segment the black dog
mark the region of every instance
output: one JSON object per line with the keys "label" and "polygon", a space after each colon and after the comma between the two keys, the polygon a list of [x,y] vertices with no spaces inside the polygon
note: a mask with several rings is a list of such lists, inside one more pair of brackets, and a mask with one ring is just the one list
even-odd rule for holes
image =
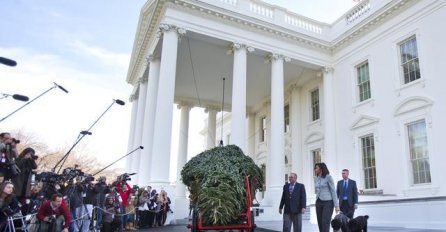
{"label": "black dog", "polygon": [[341,212],[342,213],[337,214],[333,220],[331,221],[331,225],[334,232],[350,232],[350,230],[348,226],[349,218],[346,216]]}
{"label": "black dog", "polygon": [[363,215],[365,216],[359,216],[353,219],[352,219],[348,222],[348,226],[351,232],[367,232],[367,221],[369,217],[368,215]]}

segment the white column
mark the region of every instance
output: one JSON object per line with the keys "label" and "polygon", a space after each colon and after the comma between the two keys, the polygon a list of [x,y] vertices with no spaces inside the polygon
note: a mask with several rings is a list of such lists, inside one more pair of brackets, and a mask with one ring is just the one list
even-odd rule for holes
{"label": "white column", "polygon": [[177,28],[173,26],[163,24],[159,27],[163,35],[162,50],[159,79],[157,94],[157,100],[155,116],[155,120],[153,140],[150,175],[151,179],[149,183],[155,188],[160,189],[169,185],[170,155],[172,128],[173,109],[175,88],[176,68],[177,61],[178,39]]}
{"label": "white column", "polygon": [[256,133],[255,128],[256,115],[252,113],[248,113],[248,144],[247,155],[254,159],[255,157],[255,137]]}
{"label": "white column", "polygon": [[246,138],[245,134],[246,126],[246,86],[247,64],[247,51],[253,51],[253,49],[244,45],[234,43],[233,46],[234,59],[233,62],[233,76],[232,99],[232,107],[231,130],[231,144],[234,144],[238,146],[246,153],[246,148],[245,144]]}
{"label": "white column", "polygon": [[205,111],[208,113],[207,138],[207,149],[210,149],[215,147],[216,145],[216,118],[217,110],[211,107],[207,107]]}
{"label": "white column", "polygon": [[183,168],[186,163],[188,151],[188,140],[189,118],[189,114],[191,107],[186,104],[178,105],[178,107],[181,111],[180,128],[179,137],[179,141],[177,157],[177,172],[175,196],[175,219],[183,219],[188,216],[188,211],[189,213],[188,206],[189,202],[186,196],[186,186],[182,183],[181,178],[181,172]]}
{"label": "white column", "polygon": [[[143,77],[142,77],[139,82],[138,99],[138,106],[136,119],[135,132],[135,136],[133,145],[133,149],[137,147],[141,146],[142,141],[142,137],[144,118],[145,107],[147,88],[147,79]],[[132,154],[133,157],[131,171],[134,172],[138,173],[139,171],[140,155],[141,150],[137,150],[134,154]],[[138,175],[136,175],[132,177],[132,183],[138,183]]]}
{"label": "white column", "polygon": [[[138,100],[135,95],[132,94],[130,97],[130,102],[132,102],[132,108],[130,125],[129,130],[128,149],[127,151],[130,151],[134,149],[133,147],[135,134],[135,130],[136,120],[138,105]],[[131,172],[132,166],[132,162],[134,158],[134,154],[132,155],[127,156],[126,161],[126,172]]]}
{"label": "white column", "polygon": [[144,148],[141,152],[139,167],[138,173],[139,179],[138,185],[145,186],[150,179],[150,171],[152,168],[152,163],[151,163],[153,139],[155,121],[155,117],[157,97],[157,91],[158,87],[159,77],[160,60],[152,55],[148,57],[149,65],[149,72],[146,104],[145,108],[145,112],[144,125],[142,139],[142,145]]}
{"label": "white column", "polygon": [[335,119],[334,96],[334,92],[333,88],[334,83],[333,78],[333,68],[329,67],[323,67],[323,83],[324,115],[323,113],[324,121],[324,150],[323,155],[325,159],[324,160],[330,170],[337,170],[336,159],[336,144]]}
{"label": "white column", "polygon": [[299,181],[302,181],[302,177],[304,176],[303,169],[303,161],[304,161],[302,152],[301,131],[301,118],[300,89],[297,84],[293,84],[290,89],[291,98],[290,105],[290,123],[291,141],[292,163],[292,171],[297,171]]}
{"label": "white column", "polygon": [[[284,182],[284,170],[285,166],[284,164],[285,156],[284,145],[285,141],[284,132],[284,59],[282,56],[273,54],[271,57],[271,140],[270,153],[268,162],[270,167],[270,191],[276,196],[280,195]],[[280,199],[276,197],[274,200],[276,204]]]}

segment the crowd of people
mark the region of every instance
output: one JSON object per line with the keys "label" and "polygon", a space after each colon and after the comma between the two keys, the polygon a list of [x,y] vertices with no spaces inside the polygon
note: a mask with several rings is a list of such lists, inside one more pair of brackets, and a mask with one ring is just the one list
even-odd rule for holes
{"label": "crowd of people", "polygon": [[68,231],[72,232],[83,231],[98,231],[111,232],[163,226],[166,222],[167,214],[172,211],[170,207],[171,201],[164,189],[159,192],[149,186],[145,187],[132,186],[128,185],[129,174],[125,173],[117,177],[112,183],[108,184],[105,177],[101,177],[96,180],[93,176],[84,173],[77,167],[64,169],[63,174],[59,175],[51,172],[45,172],[35,175],[37,169],[35,149],[26,148],[18,154],[17,145],[20,141],[12,138],[10,133],[4,132],[0,134],[0,153],[1,157],[0,164],[0,231],[14,231],[15,227],[26,227],[28,231]]}

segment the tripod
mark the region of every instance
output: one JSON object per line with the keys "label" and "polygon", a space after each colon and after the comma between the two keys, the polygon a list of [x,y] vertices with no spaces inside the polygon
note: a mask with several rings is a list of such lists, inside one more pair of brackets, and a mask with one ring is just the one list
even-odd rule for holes
{"label": "tripod", "polygon": [[24,232],[28,232],[27,224],[26,224],[24,219],[20,212],[19,214],[18,212],[18,217],[10,216],[8,216],[7,220],[7,224],[5,228],[4,227],[3,232],[15,232],[16,230],[14,223],[15,220],[20,220],[22,224],[22,227],[18,228],[19,229]]}

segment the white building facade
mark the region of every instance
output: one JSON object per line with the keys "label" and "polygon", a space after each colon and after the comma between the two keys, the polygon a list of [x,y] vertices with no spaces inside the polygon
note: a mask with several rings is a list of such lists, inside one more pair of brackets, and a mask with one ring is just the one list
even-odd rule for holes
{"label": "white building facade", "polygon": [[[149,0],[142,9],[127,78],[127,82],[135,86],[131,98],[133,106],[128,150],[141,145],[145,148],[127,159],[127,171],[139,173],[135,182],[169,189],[175,202],[175,218],[180,219],[188,215],[188,204],[185,186],[181,184],[179,172],[187,160],[188,140],[193,139],[188,136],[189,121],[198,119],[188,118],[192,107],[203,107],[208,116],[204,133],[205,149],[216,146],[221,139],[224,144],[236,144],[260,166],[264,167],[266,174],[266,192],[256,194],[263,210],[257,220],[282,220],[277,210],[283,185],[289,172],[297,172],[298,178],[306,187],[311,218],[314,222],[314,202],[313,167],[315,162],[325,162],[335,179],[341,179],[341,169],[349,169],[351,178],[357,181],[360,194],[357,215],[369,214],[371,224],[442,229],[446,228],[446,181],[442,179],[441,169],[446,161],[446,157],[441,153],[442,132],[446,127],[446,94],[443,88],[446,82],[442,74],[442,65],[446,64],[444,41],[446,34],[441,25],[446,21],[446,0],[363,0],[332,24],[325,24],[259,1],[249,0]],[[179,130],[177,156],[170,158],[172,130]],[[174,186],[169,182],[170,162],[172,158],[177,162],[177,176]],[[175,103],[181,111],[179,128],[172,128],[173,109]],[[216,116],[222,108],[228,112],[222,120]]]}

